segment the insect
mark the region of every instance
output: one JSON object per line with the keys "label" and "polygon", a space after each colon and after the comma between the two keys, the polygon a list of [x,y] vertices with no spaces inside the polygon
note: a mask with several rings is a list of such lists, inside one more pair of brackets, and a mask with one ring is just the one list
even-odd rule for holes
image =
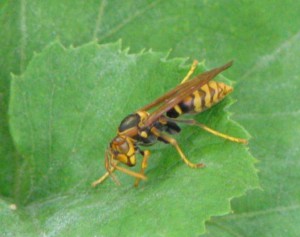
{"label": "insect", "polygon": [[[142,151],[141,146],[148,146],[160,141],[172,145],[177,151],[179,155],[186,165],[192,168],[200,168],[205,165],[201,163],[192,163],[186,156],[175,139],[169,135],[179,133],[181,129],[178,125],[180,123],[199,127],[215,135],[231,141],[240,143],[247,144],[247,140],[230,136],[212,129],[192,119],[178,119],[182,114],[192,114],[199,113],[211,107],[220,101],[229,93],[234,89],[222,82],[218,82],[211,80],[216,76],[223,71],[230,67],[233,63],[232,61],[222,66],[203,73],[189,80],[199,63],[195,60],[192,65],[186,76],[181,83],[171,90],[149,104],[141,108],[134,113],[129,115],[122,120],[118,128],[117,136],[112,139],[105,154],[105,163],[106,173],[92,184],[94,186],[98,185],[111,176],[114,182],[119,185],[120,183],[113,173],[116,169],[131,176],[135,177],[135,181],[134,185],[138,187],[140,180],[146,180],[145,171],[151,152],[147,149]],[[136,154],[141,154],[143,158],[141,164],[140,172],[135,172],[121,166],[118,164],[122,163],[130,167],[136,165]]]}

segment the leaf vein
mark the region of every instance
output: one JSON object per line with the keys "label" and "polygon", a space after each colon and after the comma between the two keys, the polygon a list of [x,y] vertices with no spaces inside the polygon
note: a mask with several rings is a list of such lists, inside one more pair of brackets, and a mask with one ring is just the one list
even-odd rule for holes
{"label": "leaf vein", "polygon": [[[32,120],[32,116],[29,113],[29,109],[30,105],[29,105],[27,93],[23,94],[22,94],[25,110],[24,108],[26,120],[28,121],[29,126],[29,130],[30,130],[28,135],[30,138],[31,150],[29,153],[29,157],[25,157],[22,166],[19,171],[19,173],[17,177],[18,178],[17,182],[17,186],[22,184],[20,183],[24,180],[23,175],[23,174],[27,173],[23,171],[24,168],[29,169],[30,177],[30,185],[29,190],[25,198],[24,199],[24,203],[26,203],[30,197],[32,192],[33,192],[33,179],[34,179],[33,175],[34,171],[33,172],[34,162],[33,156],[35,153],[35,148],[34,135],[33,137],[34,132]],[[17,187],[17,192],[19,192],[19,187]],[[30,164],[28,168],[27,163],[31,163]]]}
{"label": "leaf vein", "polygon": [[274,51],[269,54],[262,55],[258,61],[247,71],[241,77],[241,79],[244,79],[248,77],[256,71],[257,71],[267,66],[271,63],[278,59],[278,57],[281,53],[285,51],[289,48],[294,44],[298,44],[298,43],[300,40],[300,30],[279,45]]}
{"label": "leaf vein", "polygon": [[283,111],[271,113],[245,113],[238,115],[236,113],[235,117],[239,119],[243,119],[244,118],[248,119],[251,118],[251,119],[256,118],[267,118],[265,117],[272,118],[278,118],[290,116],[293,117],[298,117],[300,114],[300,110],[296,110],[298,111]]}
{"label": "leaf vein", "polygon": [[243,237],[243,235],[242,235],[239,233],[238,233],[231,228],[229,227],[233,227],[231,225],[225,226],[227,225],[222,225],[221,222],[212,221],[208,222],[214,225],[225,232],[226,232],[231,235],[235,237]]}
{"label": "leaf vein", "polygon": [[53,78],[52,79],[52,85],[53,85],[50,97],[49,106],[49,113],[48,130],[48,162],[52,162],[51,161],[53,157],[53,152],[52,148],[53,142],[53,132],[52,134],[53,128],[53,100],[55,92],[55,86]]}
{"label": "leaf vein", "polygon": [[102,0],[101,4],[100,4],[98,13],[97,17],[94,31],[93,35],[93,39],[96,40],[97,40],[97,35],[99,31],[99,29],[102,23],[102,19],[104,14],[104,10],[106,6],[107,3],[106,0]]}
{"label": "leaf vein", "polygon": [[25,68],[26,55],[25,50],[27,43],[27,33],[26,16],[26,0],[21,0],[20,21],[21,40],[20,45],[20,71],[22,72]]}
{"label": "leaf vein", "polygon": [[260,211],[255,211],[247,213],[243,213],[239,214],[231,215],[224,217],[220,217],[220,218],[228,220],[232,220],[244,218],[251,218],[259,216],[270,215],[270,214],[286,212],[290,211],[294,211],[300,209],[300,205],[298,204],[294,204],[296,205],[285,206],[281,206]]}
{"label": "leaf vein", "polygon": [[158,0],[154,2],[153,2],[144,8],[140,10],[137,10],[133,15],[132,13],[129,17],[122,21],[123,22],[117,25],[109,31],[108,32],[107,34],[100,38],[99,37],[99,41],[102,41],[107,38],[114,34],[131,22],[141,16],[146,12],[154,7],[159,4],[162,0]]}

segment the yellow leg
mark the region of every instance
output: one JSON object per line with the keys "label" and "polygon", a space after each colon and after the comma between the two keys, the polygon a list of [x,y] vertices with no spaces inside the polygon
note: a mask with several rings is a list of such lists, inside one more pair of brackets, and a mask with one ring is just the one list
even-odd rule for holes
{"label": "yellow leg", "polygon": [[101,183],[109,177],[110,173],[108,172],[107,171],[104,175],[97,180],[92,183],[92,186],[95,187]]}
{"label": "yellow leg", "polygon": [[115,166],[116,169],[124,173],[133,177],[138,178],[144,180],[145,180],[148,178],[142,174],[135,172],[125,168],[119,166]]}
{"label": "yellow leg", "polygon": [[[143,152],[143,158],[141,166],[140,174],[143,175],[144,175],[145,170],[147,167],[148,163],[148,159],[150,155],[150,151],[146,150],[144,151]],[[134,185],[136,187],[138,186],[141,179],[140,178],[136,178]]]}
{"label": "yellow leg", "polygon": [[92,183],[92,186],[95,187],[99,184],[103,182],[110,176],[111,176],[114,181],[117,185],[120,185],[120,183],[113,174],[112,172],[115,170],[118,170],[124,173],[134,177],[138,179],[146,180],[147,179],[143,174],[137,173],[133,171],[127,169],[116,165],[114,165],[112,169],[109,171],[108,171],[101,177],[97,180]]}
{"label": "yellow leg", "polygon": [[92,186],[95,187],[106,180],[111,174],[111,176],[114,182],[118,185],[120,185],[120,183],[116,177],[114,176],[112,172],[116,169],[114,167],[109,171],[108,171],[102,176],[97,180],[92,183]]}
{"label": "yellow leg", "polygon": [[92,186],[95,187],[99,184],[100,184],[106,180],[110,175],[111,177],[116,184],[117,185],[121,185],[119,181],[113,173],[115,170],[118,163],[118,161],[115,162],[117,163],[112,163],[110,160],[110,151],[108,150],[106,150],[105,155],[105,167],[107,171],[104,175],[97,180],[92,183]]}
{"label": "yellow leg", "polygon": [[183,152],[179,146],[176,140],[173,138],[161,133],[160,131],[155,128],[152,128],[151,131],[156,136],[161,138],[173,146],[174,146],[177,151],[182,159],[185,163],[187,165],[191,168],[200,168],[206,166],[202,163],[198,163],[198,164],[193,163],[187,159]]}
{"label": "yellow leg", "polygon": [[181,82],[181,84],[188,80],[190,77],[194,72],[197,67],[198,63],[198,61],[196,60],[194,60],[192,65],[190,69],[187,74]]}
{"label": "yellow leg", "polygon": [[244,144],[248,144],[248,141],[245,139],[233,137],[222,133],[212,129],[203,124],[191,119],[191,120],[172,119],[171,119],[169,120],[175,122],[184,123],[190,125],[194,125],[199,127],[210,133],[212,133],[214,135],[230,141]]}

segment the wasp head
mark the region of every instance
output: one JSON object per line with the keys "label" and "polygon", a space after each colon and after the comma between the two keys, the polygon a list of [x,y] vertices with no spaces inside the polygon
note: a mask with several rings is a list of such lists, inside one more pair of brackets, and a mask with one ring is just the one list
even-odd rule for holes
{"label": "wasp head", "polygon": [[111,160],[112,159],[125,164],[129,166],[134,166],[136,163],[136,159],[135,155],[136,151],[137,148],[136,148],[134,140],[129,137],[120,135],[118,135],[111,141],[109,151],[110,155],[109,155]]}

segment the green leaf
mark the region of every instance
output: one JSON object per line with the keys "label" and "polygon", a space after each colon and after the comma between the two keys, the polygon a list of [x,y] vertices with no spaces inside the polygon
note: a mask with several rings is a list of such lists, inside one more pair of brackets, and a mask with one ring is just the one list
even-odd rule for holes
{"label": "green leaf", "polygon": [[10,72],[17,74],[25,69],[34,52],[39,51],[58,36],[65,45],[79,45],[97,38],[101,43],[114,42],[121,38],[125,47],[129,46],[132,52],[138,52],[144,48],[152,48],[157,51],[171,51],[172,57],[187,56],[201,60],[205,58],[209,69],[231,59],[235,60],[234,68],[225,73],[237,82],[233,96],[239,102],[232,105],[230,109],[234,111],[234,119],[239,121],[252,135],[249,151],[261,161],[258,165],[260,178],[263,190],[249,192],[245,197],[232,200],[234,213],[225,217],[213,219],[210,223],[209,233],[216,236],[297,236],[299,232],[299,181],[298,142],[300,135],[298,127],[299,101],[298,94],[293,90],[299,88],[299,50],[298,46],[300,18],[299,17],[300,1],[226,1],[222,0],[210,1],[189,0],[175,1],[106,1],[38,1],[14,1],[3,0],[0,4],[0,99],[1,103],[0,108],[0,193],[6,196],[14,197],[15,174],[20,162],[9,134],[6,113],[8,107]]}
{"label": "green leaf", "polygon": [[242,81],[237,89],[244,99],[244,107],[237,103],[236,108],[240,113],[237,119],[247,126],[253,138],[250,146],[253,153],[262,160],[259,164],[261,183],[264,192],[253,192],[242,199],[233,201],[233,206],[236,211],[236,215],[214,219],[210,224],[211,237],[221,235],[228,229],[228,236],[240,235],[257,236],[298,236],[300,229],[298,224],[300,220],[299,209],[300,197],[299,183],[300,175],[299,154],[300,122],[299,118],[300,84],[300,70],[298,66],[300,50],[299,42],[300,38],[300,33],[298,32],[274,48],[272,52],[259,58],[257,62],[243,74]]}
{"label": "green leaf", "polygon": [[1,231],[0,229],[1,236],[24,236],[27,231],[28,233],[28,229],[32,230],[30,231],[32,236],[37,236],[38,232],[34,226],[34,222],[30,220],[31,216],[23,210],[18,207],[15,203],[10,201],[6,199],[7,200],[0,199],[0,221]]}
{"label": "green leaf", "polygon": [[[24,158],[18,173],[17,197],[20,203],[26,204],[27,213],[33,215],[41,230],[48,235],[69,236],[73,235],[128,236],[155,235],[178,236],[199,234],[204,232],[204,222],[213,215],[223,215],[230,212],[229,200],[258,185],[256,172],[253,166],[254,160],[243,145],[230,142],[214,136],[194,127],[184,127],[182,133],[176,138],[191,161],[204,163],[208,166],[203,169],[190,169],[180,159],[174,148],[161,144],[148,148],[152,151],[147,172],[149,181],[141,183],[140,188],[132,188],[133,178],[117,172],[123,185],[119,187],[109,180],[95,190],[89,184],[105,172],[103,164],[104,151],[111,139],[115,136],[118,125],[125,116],[154,99],[179,83],[188,70],[188,66],[182,66],[186,61],[180,58],[166,59],[167,55],[150,51],[137,54],[130,54],[121,50],[120,43],[109,44],[99,46],[94,42],[81,47],[64,49],[59,43],[54,43],[35,56],[22,76],[13,78],[11,90],[10,116],[11,131],[18,149]],[[237,136],[244,137],[248,134],[239,126],[230,120],[224,108],[231,103],[229,98],[195,118],[216,129]]]}

